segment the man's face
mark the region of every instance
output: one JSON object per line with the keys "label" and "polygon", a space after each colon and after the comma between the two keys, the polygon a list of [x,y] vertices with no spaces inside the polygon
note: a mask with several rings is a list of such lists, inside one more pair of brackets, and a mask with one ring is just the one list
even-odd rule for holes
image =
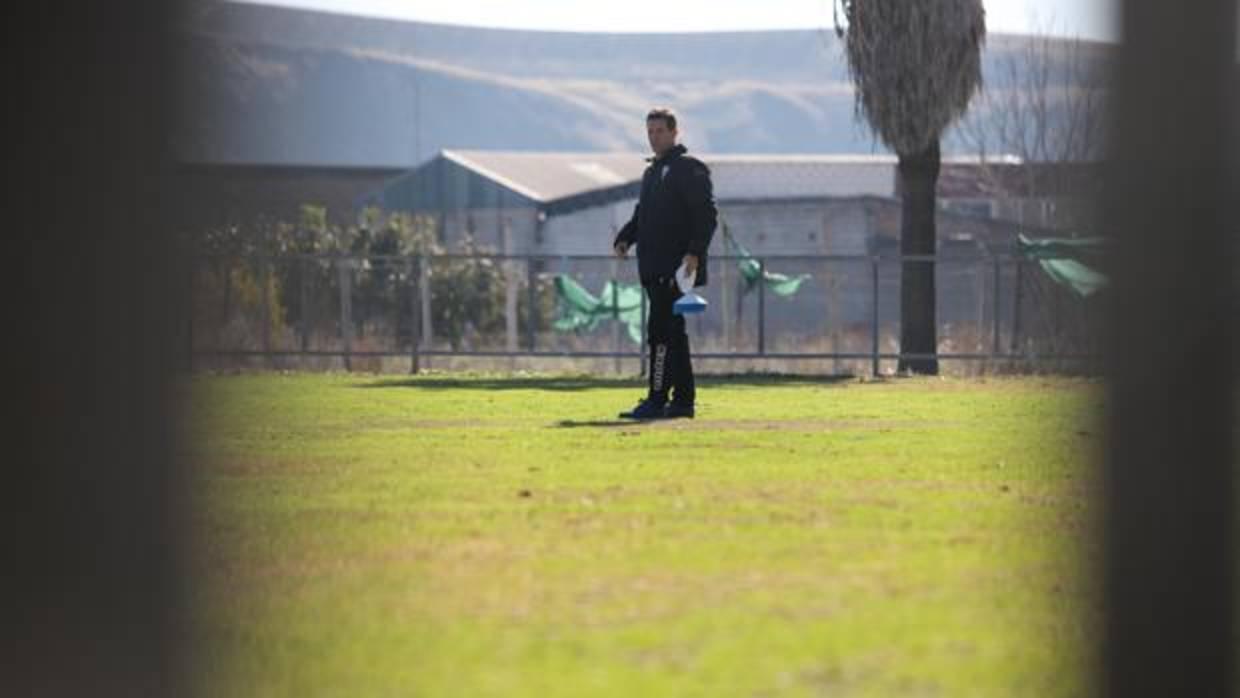
{"label": "man's face", "polygon": [[668,128],[667,123],[661,118],[647,120],[647,129],[648,139],[652,150],[656,156],[661,155],[674,146],[676,142],[677,134],[677,130]]}

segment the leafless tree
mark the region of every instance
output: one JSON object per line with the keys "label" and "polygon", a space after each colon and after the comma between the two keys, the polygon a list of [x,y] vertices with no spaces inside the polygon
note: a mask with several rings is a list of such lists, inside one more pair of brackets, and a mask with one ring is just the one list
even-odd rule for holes
{"label": "leafless tree", "polygon": [[[1072,206],[1069,201],[1087,202],[1098,196],[1097,179],[1089,178],[1090,164],[1099,162],[1103,148],[1108,96],[1108,52],[1104,46],[1076,38],[1064,39],[1044,33],[1011,39],[1008,50],[998,51],[984,90],[974,102],[956,134],[966,149],[981,155],[990,190],[1009,199],[1017,219],[1043,226],[1079,230],[1093,228],[1093,215],[1087,206]],[[1018,156],[1019,165],[1003,160],[1002,156]]]}
{"label": "leafless tree", "polygon": [[[964,149],[981,155],[984,186],[999,202],[1000,216],[1032,226],[1062,230],[1066,236],[1098,234],[1096,203],[1102,196],[1101,158],[1105,144],[1112,52],[1106,45],[1052,35],[1053,26],[1042,24],[1033,35],[992,40],[991,48],[996,57],[989,63],[985,86],[954,134]],[[1012,347],[1042,338],[1050,352],[1091,352],[1089,305],[1042,276],[1026,277],[1018,268]],[[1021,333],[1021,325],[1029,325],[1030,334]],[[1033,343],[1023,348],[1034,351]]]}

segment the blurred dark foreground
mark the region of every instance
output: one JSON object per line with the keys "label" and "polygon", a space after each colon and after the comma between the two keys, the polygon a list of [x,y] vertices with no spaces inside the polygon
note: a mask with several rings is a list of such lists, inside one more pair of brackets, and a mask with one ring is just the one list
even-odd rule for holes
{"label": "blurred dark foreground", "polygon": [[[153,0],[114,4],[40,3],[5,21],[10,114],[7,283],[11,309],[5,346],[10,379],[10,440],[21,445],[7,459],[4,508],[9,517],[2,580],[7,648],[0,694],[12,696],[163,696],[195,693],[178,680],[193,655],[178,635],[186,594],[180,559],[189,544],[182,465],[174,456],[173,272],[171,241],[160,234],[169,114],[164,101],[175,66],[166,28],[174,8]],[[1104,207],[1115,234],[1124,236],[1114,272],[1117,301],[1108,316],[1111,445],[1106,466],[1108,499],[1102,507],[1107,552],[1103,573],[1108,612],[1101,689],[1107,695],[1234,696],[1234,516],[1236,304],[1236,6],[1231,0],[1164,3],[1130,0],[1125,7],[1110,181]],[[60,283],[34,285],[35,273],[55,268]],[[1185,374],[1187,366],[1209,366],[1209,374]]]}

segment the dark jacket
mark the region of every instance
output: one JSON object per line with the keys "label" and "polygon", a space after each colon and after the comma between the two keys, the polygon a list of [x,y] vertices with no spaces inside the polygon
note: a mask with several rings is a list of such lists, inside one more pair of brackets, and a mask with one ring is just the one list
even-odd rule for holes
{"label": "dark jacket", "polygon": [[709,169],[700,161],[688,155],[683,145],[676,145],[662,156],[651,160],[643,175],[640,197],[632,217],[617,234],[613,245],[623,242],[630,246],[636,244],[639,275],[643,284],[653,283],[657,279],[673,277],[685,254],[694,254],[700,259],[694,285],[701,286],[707,283],[706,254],[716,226],[717,215]]}

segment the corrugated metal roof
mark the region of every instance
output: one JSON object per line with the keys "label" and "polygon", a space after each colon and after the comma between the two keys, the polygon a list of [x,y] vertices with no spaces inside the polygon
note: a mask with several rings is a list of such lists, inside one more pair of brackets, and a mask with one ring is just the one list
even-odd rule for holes
{"label": "corrugated metal roof", "polygon": [[[710,166],[717,200],[767,199],[858,196],[895,196],[897,157],[890,155],[831,155],[827,154],[769,155],[695,154]],[[588,192],[608,189],[639,181],[647,162],[647,153],[583,153],[461,150],[442,151],[444,157],[522,195],[539,202],[548,203]],[[974,157],[946,157],[943,164],[967,164],[978,162]]]}
{"label": "corrugated metal roof", "polygon": [[643,155],[635,153],[586,153],[446,150],[441,154],[446,158],[522,195],[539,202],[549,202],[595,190],[608,188],[640,180],[647,163]]}

